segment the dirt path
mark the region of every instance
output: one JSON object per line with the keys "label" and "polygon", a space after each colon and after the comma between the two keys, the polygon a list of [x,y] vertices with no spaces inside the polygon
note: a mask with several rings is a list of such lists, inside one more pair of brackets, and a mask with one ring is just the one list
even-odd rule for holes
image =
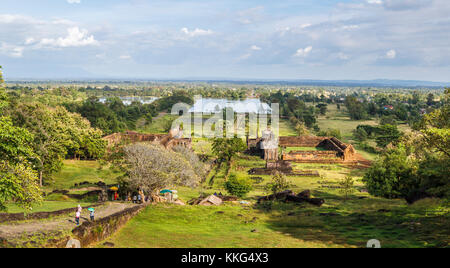
{"label": "dirt path", "polygon": [[[7,238],[5,239],[31,235],[34,233],[43,233],[70,230],[76,227],[75,220],[75,213],[72,214],[46,220],[37,220],[24,222],[12,223],[8,224],[6,223],[0,225],[0,237]],[[104,205],[96,208],[95,215],[96,219],[102,218],[136,205],[129,203],[108,203]],[[89,220],[89,212],[84,208],[80,220],[80,224]]]}

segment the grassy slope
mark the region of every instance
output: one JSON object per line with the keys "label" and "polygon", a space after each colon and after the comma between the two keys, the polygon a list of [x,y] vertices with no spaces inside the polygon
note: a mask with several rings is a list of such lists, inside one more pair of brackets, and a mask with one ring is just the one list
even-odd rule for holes
{"label": "grassy slope", "polygon": [[87,181],[89,182],[96,183],[102,181],[107,184],[111,184],[116,182],[115,178],[120,174],[111,172],[108,168],[104,168],[100,169],[100,164],[96,161],[82,161],[66,160],[63,167],[61,171],[53,175],[53,180],[46,190],[59,189],[69,189],[73,187],[75,183],[79,183]]}
{"label": "grassy slope", "polygon": [[[364,171],[339,165],[311,164],[295,164],[295,169],[310,170],[318,170],[322,177],[318,178],[296,177],[287,177],[293,185],[291,189],[297,192],[307,189],[311,190],[314,197],[324,198],[326,202],[322,207],[318,208],[308,204],[280,204],[276,203],[272,206],[249,206],[231,203],[218,207],[181,206],[159,205],[150,207],[133,219],[120,231],[107,240],[114,243],[117,247],[364,247],[369,239],[379,239],[384,247],[404,247],[449,246],[450,234],[447,226],[449,210],[439,200],[426,200],[409,207],[404,200],[391,200],[372,197],[368,194],[360,191],[363,187],[361,180]],[[208,194],[216,192],[226,193],[223,187],[225,172],[224,168],[216,172],[212,171],[209,180],[215,174],[212,186],[207,182],[199,189],[178,187],[180,198],[185,201],[198,196],[202,191]],[[243,155],[234,162],[232,171],[240,177],[249,177],[247,173],[250,168],[264,167],[264,161],[258,158]],[[339,180],[350,174],[356,178],[355,191],[348,202],[344,202],[342,194],[337,188]],[[254,176],[263,178],[263,183],[255,184],[253,189],[245,199],[253,203],[256,197],[265,194],[263,186],[270,180],[270,176]],[[335,216],[323,216],[322,213],[331,213]],[[97,245],[102,248],[102,242]]]}

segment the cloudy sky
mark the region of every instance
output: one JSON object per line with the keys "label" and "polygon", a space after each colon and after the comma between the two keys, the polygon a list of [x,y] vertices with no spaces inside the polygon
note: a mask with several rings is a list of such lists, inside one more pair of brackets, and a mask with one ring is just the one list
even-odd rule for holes
{"label": "cloudy sky", "polygon": [[1,0],[0,5],[0,63],[3,67],[7,79],[20,78],[205,78],[291,79],[405,79],[439,81],[450,81],[450,0],[444,0],[213,0]]}

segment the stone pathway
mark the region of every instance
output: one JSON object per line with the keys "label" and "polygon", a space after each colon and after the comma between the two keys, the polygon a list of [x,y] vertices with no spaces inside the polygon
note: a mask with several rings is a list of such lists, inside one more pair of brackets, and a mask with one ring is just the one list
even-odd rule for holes
{"label": "stone pathway", "polygon": [[[23,222],[4,223],[0,224],[0,237],[8,239],[31,235],[35,233],[43,233],[63,231],[70,230],[76,227],[75,220],[75,210],[73,215],[66,215],[44,220],[34,220]],[[129,203],[125,203],[109,202],[102,206],[96,207],[95,216],[98,219],[114,214],[130,207],[136,206],[135,204]],[[89,220],[89,213],[87,209],[83,209],[81,218],[80,219],[80,224]]]}

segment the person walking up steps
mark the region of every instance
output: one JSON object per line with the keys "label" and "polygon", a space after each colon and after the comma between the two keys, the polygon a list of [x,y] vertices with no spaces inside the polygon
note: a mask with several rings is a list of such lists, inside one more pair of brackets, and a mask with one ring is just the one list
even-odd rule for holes
{"label": "person walking up steps", "polygon": [[93,222],[95,218],[95,210],[92,208],[89,209],[90,213],[90,220]]}
{"label": "person walking up steps", "polygon": [[80,223],[80,220],[81,214],[80,210],[77,210],[75,220],[77,227]]}

